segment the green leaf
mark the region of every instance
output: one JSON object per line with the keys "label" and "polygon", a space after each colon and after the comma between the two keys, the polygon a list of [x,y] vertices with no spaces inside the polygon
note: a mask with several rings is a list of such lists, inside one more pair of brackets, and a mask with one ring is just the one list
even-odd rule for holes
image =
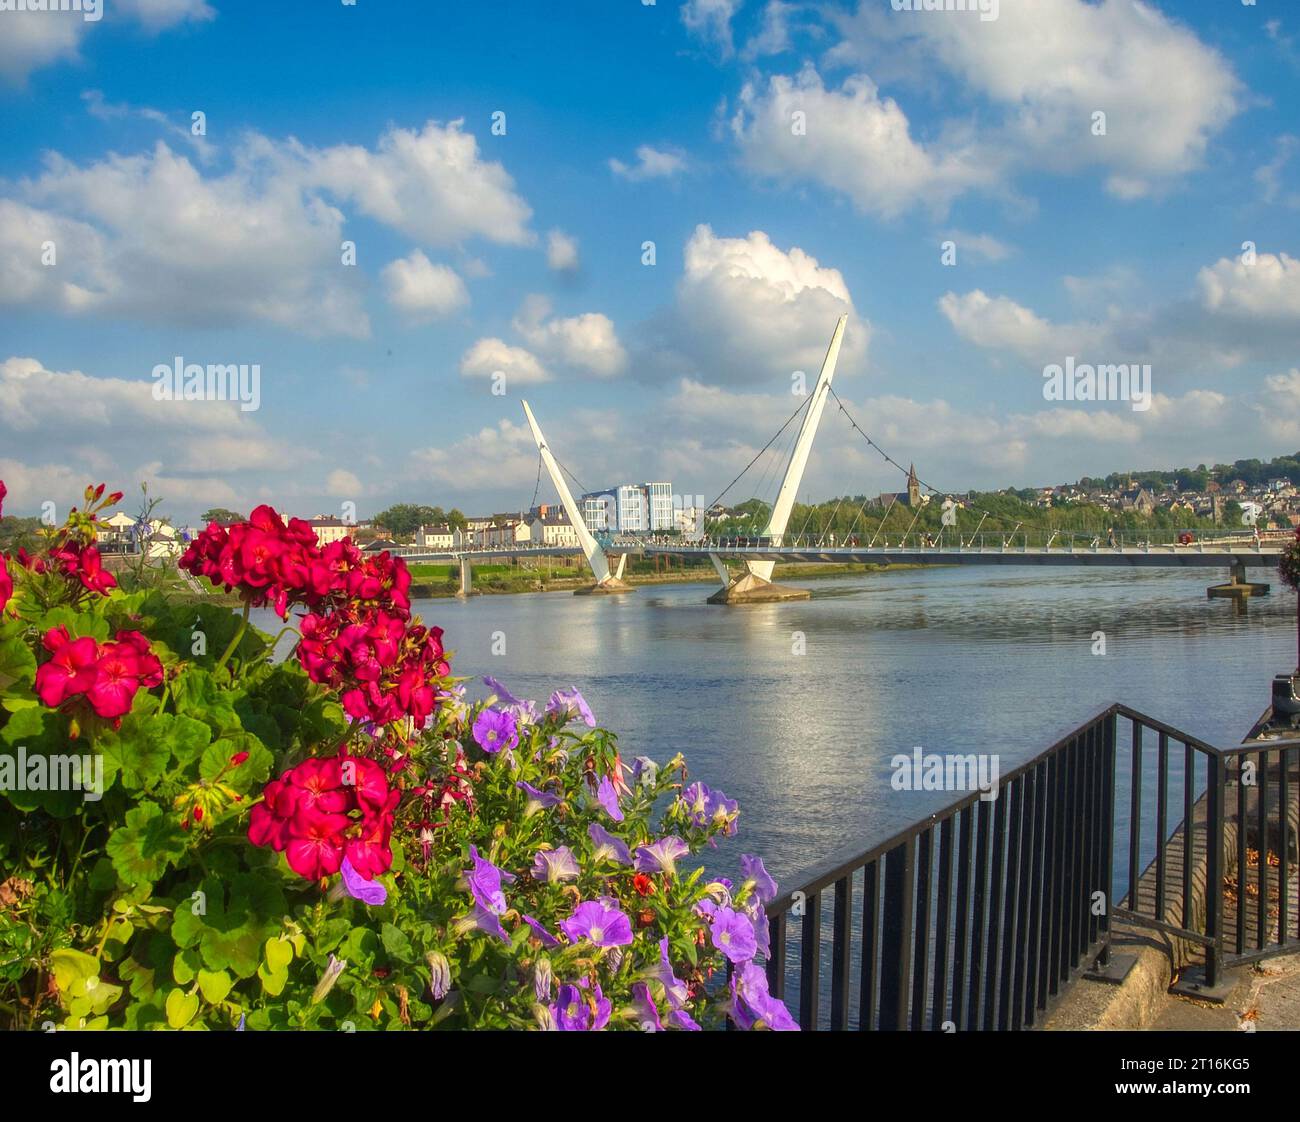
{"label": "green leaf", "polygon": [[154,883],[167,867],[183,857],[187,849],[187,838],[180,826],[155,803],[147,802],[126,811],[125,827],[115,830],[110,837],[106,848],[120,879],[131,886]]}
{"label": "green leaf", "polygon": [[404,963],[414,962],[415,956],[410,940],[402,930],[390,923],[385,923],[381,930],[381,939],[385,949],[391,958]]}
{"label": "green leaf", "polygon": [[278,972],[286,968],[293,958],[294,954],[292,945],[289,941],[282,938],[277,937],[267,940],[264,948],[265,952],[266,963],[272,972]]}
{"label": "green leaf", "polygon": [[20,630],[12,631],[7,627],[0,631],[0,689],[5,689],[17,682],[28,683],[34,679],[36,668],[36,659],[23,638]]}
{"label": "green leaf", "polygon": [[205,1000],[212,1004],[217,1004],[223,1001],[233,986],[233,980],[226,971],[215,971],[199,970],[198,975],[199,986]]}
{"label": "green leaf", "polygon": [[50,956],[50,965],[58,989],[66,995],[70,994],[80,996],[84,991],[86,981],[90,978],[97,977],[100,967],[98,960],[87,953],[71,948],[63,948],[52,952]]}
{"label": "green leaf", "polygon": [[199,1007],[199,1000],[196,994],[188,994],[178,988],[174,988],[169,993],[165,1003],[167,1021],[170,1027],[177,1029],[182,1028],[190,1022],[198,1011]]}

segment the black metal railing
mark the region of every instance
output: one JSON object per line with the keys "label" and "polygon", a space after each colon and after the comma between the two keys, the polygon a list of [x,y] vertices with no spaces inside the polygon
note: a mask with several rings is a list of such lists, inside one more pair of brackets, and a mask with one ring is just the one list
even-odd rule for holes
{"label": "black metal railing", "polygon": [[1257,742],[1222,750],[1121,705],[1113,705],[998,781],[995,793],[974,791],[867,851],[848,848],[792,879],[792,888],[769,907],[771,950],[767,968],[771,991],[787,1000],[803,1029],[1017,1030],[1038,1026],[1073,979],[1086,968],[1109,966],[1112,920],[1160,931],[1202,956],[1210,986],[1225,966],[1296,948],[1300,935],[1299,896],[1287,883],[1300,865],[1296,855],[1299,741]]}

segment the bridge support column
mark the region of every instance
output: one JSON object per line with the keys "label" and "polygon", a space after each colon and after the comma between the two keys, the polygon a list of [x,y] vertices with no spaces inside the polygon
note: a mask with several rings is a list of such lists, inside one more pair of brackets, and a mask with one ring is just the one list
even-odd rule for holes
{"label": "bridge support column", "polygon": [[1228,598],[1234,601],[1235,610],[1240,614],[1246,612],[1248,598],[1269,595],[1271,585],[1260,582],[1250,582],[1246,580],[1246,568],[1242,562],[1234,560],[1230,572],[1230,578],[1227,583],[1209,586],[1207,590],[1207,598]]}
{"label": "bridge support column", "polygon": [[472,583],[472,565],[470,559],[466,557],[459,558],[460,586],[456,594],[459,598],[467,598],[473,594]]}
{"label": "bridge support column", "polygon": [[750,572],[746,573],[709,597],[708,603],[732,606],[746,604],[764,603],[803,600],[811,599],[811,591],[778,584]]}

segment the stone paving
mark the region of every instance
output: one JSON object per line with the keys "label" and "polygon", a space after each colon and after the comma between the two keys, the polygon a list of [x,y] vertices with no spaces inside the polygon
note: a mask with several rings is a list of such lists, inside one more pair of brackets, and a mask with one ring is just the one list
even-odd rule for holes
{"label": "stone paving", "polygon": [[1240,967],[1235,970],[1236,984],[1223,1006],[1167,995],[1156,1010],[1154,1018],[1148,1026],[1151,1031],[1247,1031],[1300,1030],[1300,954],[1291,954],[1266,960],[1254,966]]}

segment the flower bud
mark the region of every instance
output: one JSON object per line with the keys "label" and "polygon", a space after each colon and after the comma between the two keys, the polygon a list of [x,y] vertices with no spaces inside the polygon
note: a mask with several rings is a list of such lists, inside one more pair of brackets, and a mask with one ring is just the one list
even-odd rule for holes
{"label": "flower bud", "polygon": [[229,764],[234,767],[240,767],[249,757],[249,751],[241,751],[232,756]]}
{"label": "flower bud", "polygon": [[553,1016],[549,1007],[541,1004],[535,1004],[532,1009],[533,1015],[538,1024],[539,1028],[544,1031],[557,1031],[557,1026]]}
{"label": "flower bud", "polygon": [[431,971],[430,989],[431,995],[435,1001],[441,1001],[446,995],[450,988],[451,981],[449,960],[440,952],[433,951],[426,954],[426,962]]}
{"label": "flower bud", "polygon": [[533,981],[535,996],[539,1002],[545,1002],[550,996],[553,980],[553,974],[550,959],[545,956],[540,956],[535,963],[533,971]]}
{"label": "flower bud", "polygon": [[346,960],[341,960],[331,954],[324,973],[311,994],[310,1004],[317,1004],[326,997],[347,965]]}

